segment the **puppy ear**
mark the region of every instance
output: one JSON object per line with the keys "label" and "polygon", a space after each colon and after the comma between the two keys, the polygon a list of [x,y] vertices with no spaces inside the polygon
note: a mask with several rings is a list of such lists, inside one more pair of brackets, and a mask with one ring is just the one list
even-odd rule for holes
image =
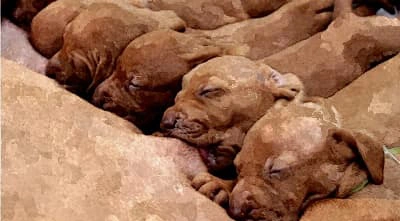
{"label": "puppy ear", "polygon": [[347,167],[342,178],[341,178],[338,190],[338,196],[345,196],[351,193],[352,189],[369,177],[372,182],[376,184],[380,184],[383,182],[384,154],[382,145],[366,135],[358,132],[353,132],[343,129],[334,128],[329,130],[327,141],[327,144],[337,159],[346,163],[350,163]]}
{"label": "puppy ear", "polygon": [[259,65],[267,75],[266,85],[271,91],[276,100],[283,99],[288,100],[292,100],[300,94],[304,93],[304,87],[300,79],[295,75],[291,73],[281,74],[276,70],[264,64]]}

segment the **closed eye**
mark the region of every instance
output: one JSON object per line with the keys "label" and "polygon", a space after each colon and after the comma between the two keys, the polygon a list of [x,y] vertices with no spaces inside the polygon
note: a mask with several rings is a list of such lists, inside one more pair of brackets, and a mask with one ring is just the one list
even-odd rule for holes
{"label": "closed eye", "polygon": [[206,87],[204,87],[204,88],[200,90],[198,94],[199,96],[209,98],[218,97],[222,96],[225,92],[222,88]]}
{"label": "closed eye", "polygon": [[134,80],[130,80],[132,81],[129,81],[128,88],[129,91],[133,91],[137,90],[141,88],[141,84]]}

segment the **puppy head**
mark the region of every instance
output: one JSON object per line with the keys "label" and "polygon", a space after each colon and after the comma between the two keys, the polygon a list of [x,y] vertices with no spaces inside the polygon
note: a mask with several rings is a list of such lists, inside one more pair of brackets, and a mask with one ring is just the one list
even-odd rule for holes
{"label": "puppy head", "polygon": [[91,84],[92,80],[90,72],[90,65],[88,61],[84,56],[79,53],[75,52],[67,53],[65,51],[61,50],[54,55],[49,61],[46,68],[45,72],[48,77],[53,78],[67,89],[71,91],[80,95],[85,95],[87,87]]}
{"label": "puppy head", "polygon": [[[282,75],[266,65],[259,65],[246,58],[234,56],[225,56],[219,58],[215,58],[198,66],[183,77],[182,89],[176,97],[174,106],[170,107],[164,114],[161,127],[167,135],[182,139],[209,152],[217,146],[235,146],[232,151],[240,149],[242,140],[235,140],[248,130],[253,123],[258,119],[279,99],[293,99],[301,89],[301,85],[292,84],[294,75]],[[228,153],[229,157],[234,157],[234,155]],[[222,152],[227,152],[226,147]]]}
{"label": "puppy head", "polygon": [[344,197],[351,194],[352,190],[369,177],[376,184],[382,183],[383,177],[383,165],[384,157],[381,145],[366,135],[338,128],[332,123],[328,121],[326,116],[321,114],[321,110],[310,108],[289,107],[274,113],[268,114],[255,124],[246,137],[242,150],[235,159],[238,175],[238,184],[234,187],[230,200],[230,214],[237,219],[260,220],[297,220],[300,212],[311,202],[331,196]]}
{"label": "puppy head", "polygon": [[181,33],[168,30],[161,30],[146,34],[136,39],[127,47],[118,60],[116,69],[110,78],[109,78],[97,87],[92,100],[94,104],[127,119],[145,131],[154,129],[159,126],[158,124],[165,109],[173,104],[174,97],[181,87],[181,82],[183,75],[189,71],[197,62],[201,62],[216,55],[219,51],[215,48],[211,46],[206,46],[197,41]]}

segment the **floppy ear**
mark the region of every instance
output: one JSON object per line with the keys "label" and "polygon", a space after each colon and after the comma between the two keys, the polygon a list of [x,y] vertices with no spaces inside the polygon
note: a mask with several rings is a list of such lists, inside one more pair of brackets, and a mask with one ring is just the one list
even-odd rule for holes
{"label": "floppy ear", "polygon": [[260,64],[261,69],[265,72],[268,77],[266,81],[266,86],[269,87],[272,93],[276,100],[282,99],[289,100],[293,100],[298,95],[304,91],[302,81],[295,75],[290,73],[282,74],[276,70],[264,64]]}
{"label": "floppy ear", "polygon": [[384,154],[382,145],[363,133],[353,132],[343,129],[334,128],[329,130],[327,141],[329,147],[337,159],[345,163],[349,163],[340,181],[338,191],[337,193],[338,197],[343,197],[347,195],[368,177],[375,184],[380,184],[383,182]]}

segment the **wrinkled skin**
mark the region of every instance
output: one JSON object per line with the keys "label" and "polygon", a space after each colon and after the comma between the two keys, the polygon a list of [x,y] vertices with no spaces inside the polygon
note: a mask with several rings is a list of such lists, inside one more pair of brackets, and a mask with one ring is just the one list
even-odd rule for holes
{"label": "wrinkled skin", "polygon": [[176,93],[180,90],[182,77],[195,65],[220,54],[221,50],[215,46],[207,38],[192,38],[188,35],[170,30],[161,30],[145,34],[131,42],[119,58],[116,69],[110,77],[98,86],[93,96],[93,103],[98,106],[106,110],[113,112],[126,119],[129,120],[147,132],[160,122],[162,114],[168,106],[172,105]]}
{"label": "wrinkled skin", "polygon": [[177,17],[174,13],[169,11],[157,12],[153,12],[147,9],[141,9],[128,5],[121,5],[106,3],[91,4],[87,9],[79,14],[66,28],[64,35],[64,40],[62,49],[50,59],[46,72],[50,77],[54,77],[58,82],[70,90],[85,97],[91,95],[96,87],[103,81],[112,74],[118,57],[130,42],[137,37],[145,33],[162,28],[181,29],[184,27],[183,21]]}
{"label": "wrinkled skin", "polygon": [[235,160],[238,176],[235,185],[228,186],[228,181],[224,181],[203,175],[194,178],[193,185],[201,192],[207,196],[219,196],[214,198],[215,202],[229,202],[229,212],[231,216],[239,220],[297,220],[301,211],[314,201],[330,197],[345,197],[351,194],[352,190],[369,177],[374,184],[381,184],[383,180],[383,174],[384,156],[381,144],[365,134],[341,128],[335,112],[319,104],[307,102],[303,104],[294,102],[285,108],[273,108],[250,129],[246,137],[241,151]]}
{"label": "wrinkled skin", "polygon": [[232,191],[229,201],[230,214],[236,218],[247,218],[251,220],[297,220],[300,211],[312,202],[329,196],[344,197],[350,194],[353,189],[368,177],[376,184],[381,184],[383,180],[383,174],[384,156],[381,144],[364,134],[339,128],[333,113],[316,105],[302,105],[294,104],[282,110],[272,111],[255,124],[246,137],[242,150],[234,161],[238,172],[238,181]]}
{"label": "wrinkled skin", "polygon": [[270,15],[265,17],[255,19],[251,19],[233,24],[226,25],[215,30],[207,31],[193,31],[193,32],[207,35],[218,44],[225,49],[225,54],[245,56],[253,60],[263,58],[269,56],[278,52],[325,29],[332,20],[332,12],[334,0],[297,0],[286,4]]}
{"label": "wrinkled skin", "polygon": [[265,16],[265,15],[269,14],[288,2],[290,0],[259,0],[255,1],[241,0],[151,0],[153,1],[146,0],[142,7],[147,7],[153,10],[172,10],[178,14],[185,21],[189,27],[197,29],[214,29],[224,25],[244,20],[253,17]]}
{"label": "wrinkled skin", "polygon": [[325,31],[315,35],[312,37],[264,59],[260,61],[267,64],[281,72],[289,72],[294,73],[304,82],[307,94],[311,96],[319,96],[328,97],[344,87],[376,64],[400,52],[400,20],[381,16],[361,17],[355,15],[351,13],[342,13],[338,18],[333,21]]}
{"label": "wrinkled skin", "polygon": [[[316,137],[323,137],[317,135],[330,130],[336,130],[341,131],[345,134],[356,134],[355,131],[361,131],[389,147],[398,147],[398,119],[400,108],[399,103],[394,97],[399,93],[400,88],[397,83],[400,78],[400,55],[382,64],[365,74],[334,96],[325,100],[311,99],[314,103],[304,103],[300,100],[296,99],[301,104],[291,104],[285,109],[273,107],[248,133],[242,151],[235,160],[236,164],[250,165],[249,172],[239,171],[239,179],[262,166],[265,157],[258,161],[256,157],[264,154],[275,154],[274,149],[268,150],[273,152],[257,152],[257,148],[274,146],[280,152],[283,146],[285,149],[295,149],[292,156],[283,157],[300,163],[301,163],[313,154],[302,152],[305,147],[310,150]],[[197,190],[215,202],[226,207],[234,182],[220,179],[209,174],[201,173],[193,179],[192,184]],[[397,172],[385,169],[385,183],[383,187],[369,186],[351,197],[374,198],[398,199],[397,180]],[[344,190],[353,188],[342,188],[348,186],[352,186],[352,182],[348,182],[345,186],[343,181],[336,197],[341,197],[347,194]],[[325,177],[317,170],[309,169],[307,173]],[[322,154],[317,147],[315,156],[321,161]],[[380,158],[375,158],[373,162],[380,162]],[[364,136],[356,135],[358,141]],[[370,177],[375,177],[376,172],[372,172]],[[240,200],[236,200],[236,204],[241,204]],[[281,145],[281,140],[288,141]],[[314,127],[315,122],[321,125]],[[358,99],[353,99],[356,93]],[[387,163],[395,164],[393,160]],[[293,174],[300,174],[296,170]],[[325,167],[319,168],[327,171]],[[258,174],[258,178],[264,177]],[[382,154],[377,152],[376,156]],[[351,130],[354,132],[345,133]],[[242,203],[247,202],[242,199]]]}
{"label": "wrinkled skin", "polygon": [[244,136],[248,129],[280,98],[290,100],[294,98],[301,89],[301,84],[295,76],[291,74],[282,75],[265,65],[258,65],[252,61],[242,57],[229,56],[212,59],[200,65],[184,76],[181,90],[175,98],[175,104],[165,112],[161,123],[161,127],[165,135],[179,138],[198,147],[202,156],[210,171],[215,172],[230,167],[236,154],[241,148]]}

